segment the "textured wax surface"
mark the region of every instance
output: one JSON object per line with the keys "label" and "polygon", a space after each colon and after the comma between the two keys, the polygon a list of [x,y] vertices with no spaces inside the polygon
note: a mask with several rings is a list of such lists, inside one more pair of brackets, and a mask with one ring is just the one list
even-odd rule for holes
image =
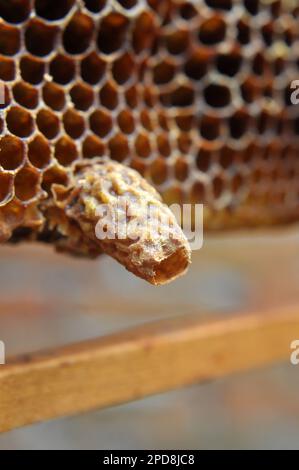
{"label": "textured wax surface", "polygon": [[139,173],[132,169],[109,159],[86,160],[74,166],[73,182],[72,187],[66,188],[60,185],[53,185],[54,204],[46,203],[42,210],[48,223],[48,231],[54,238],[54,243],[59,250],[74,254],[92,257],[97,256],[103,251],[125,266],[127,270],[155,285],[164,284],[185,273],[191,261],[191,251],[187,240],[171,210],[163,203],[159,194]]}
{"label": "textured wax surface", "polygon": [[290,105],[290,83],[299,76],[299,9],[296,1],[248,0],[54,0],[0,0],[0,80],[5,86],[5,103],[1,105],[0,126],[0,240],[8,240],[13,232],[24,228],[39,229],[44,223],[44,216],[39,210],[39,204],[46,197],[52,197],[52,183],[68,185],[72,178],[73,163],[81,159],[105,155],[136,169],[156,186],[167,202],[201,202],[205,204],[207,228],[262,224],[295,220],[298,216],[299,172],[299,106]]}

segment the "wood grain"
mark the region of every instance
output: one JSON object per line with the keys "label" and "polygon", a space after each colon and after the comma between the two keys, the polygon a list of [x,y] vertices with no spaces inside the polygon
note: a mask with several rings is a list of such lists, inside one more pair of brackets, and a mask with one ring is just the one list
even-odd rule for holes
{"label": "wood grain", "polygon": [[204,320],[197,317],[168,320],[146,325],[113,335],[54,350],[10,359],[6,365],[0,367],[0,431],[5,431],[28,424],[134,400],[150,395],[194,383],[204,382],[227,374],[289,359],[291,341],[299,337],[299,306],[286,310],[264,315],[257,312],[243,315]]}

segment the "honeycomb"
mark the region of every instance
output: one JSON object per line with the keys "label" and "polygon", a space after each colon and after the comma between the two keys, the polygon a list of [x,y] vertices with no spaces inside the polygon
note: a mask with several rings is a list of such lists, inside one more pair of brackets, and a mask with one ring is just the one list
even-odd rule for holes
{"label": "honeycomb", "polygon": [[47,221],[43,206],[53,200],[53,186],[58,185],[68,187],[73,179],[74,167],[83,160],[106,156],[137,171],[154,185],[167,203],[203,203],[205,210],[205,226],[210,229],[290,222],[299,218],[299,106],[291,105],[289,84],[299,76],[299,7],[296,0],[11,0],[0,0],[0,80],[4,90],[4,101],[0,107],[0,241],[34,237],[46,240],[45,228]]}

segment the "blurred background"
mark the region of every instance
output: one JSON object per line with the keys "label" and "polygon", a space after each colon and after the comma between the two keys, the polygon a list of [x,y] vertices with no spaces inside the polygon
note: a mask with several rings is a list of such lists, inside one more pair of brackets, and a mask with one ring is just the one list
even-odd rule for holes
{"label": "blurred background", "polygon": [[[5,342],[7,355],[34,351],[108,334],[135,325],[164,318],[190,314],[201,315],[225,315],[259,310],[267,313],[271,308],[299,303],[299,230],[292,228],[274,233],[250,232],[207,237],[201,250],[194,253],[192,267],[186,276],[167,286],[155,288],[129,274],[114,261],[104,256],[96,261],[77,260],[53,253],[52,249],[38,245],[0,247],[0,339]],[[178,449],[299,448],[299,367],[288,363],[227,377],[223,379],[159,395],[116,407],[35,425],[0,435],[0,449]],[[294,339],[299,339],[299,331],[294,333]]]}

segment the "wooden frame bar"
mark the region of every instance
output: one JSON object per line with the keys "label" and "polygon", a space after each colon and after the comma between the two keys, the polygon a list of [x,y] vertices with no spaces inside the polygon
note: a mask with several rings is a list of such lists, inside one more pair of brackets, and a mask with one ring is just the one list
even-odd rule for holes
{"label": "wooden frame bar", "polygon": [[291,353],[290,344],[294,339],[299,338],[299,306],[284,311],[266,314],[255,313],[205,320],[197,317],[168,320],[146,325],[98,339],[72,345],[54,350],[10,359],[6,365],[0,367],[0,431],[5,431],[28,424],[134,400],[150,395],[194,383],[198,383],[228,374],[289,359]]}

